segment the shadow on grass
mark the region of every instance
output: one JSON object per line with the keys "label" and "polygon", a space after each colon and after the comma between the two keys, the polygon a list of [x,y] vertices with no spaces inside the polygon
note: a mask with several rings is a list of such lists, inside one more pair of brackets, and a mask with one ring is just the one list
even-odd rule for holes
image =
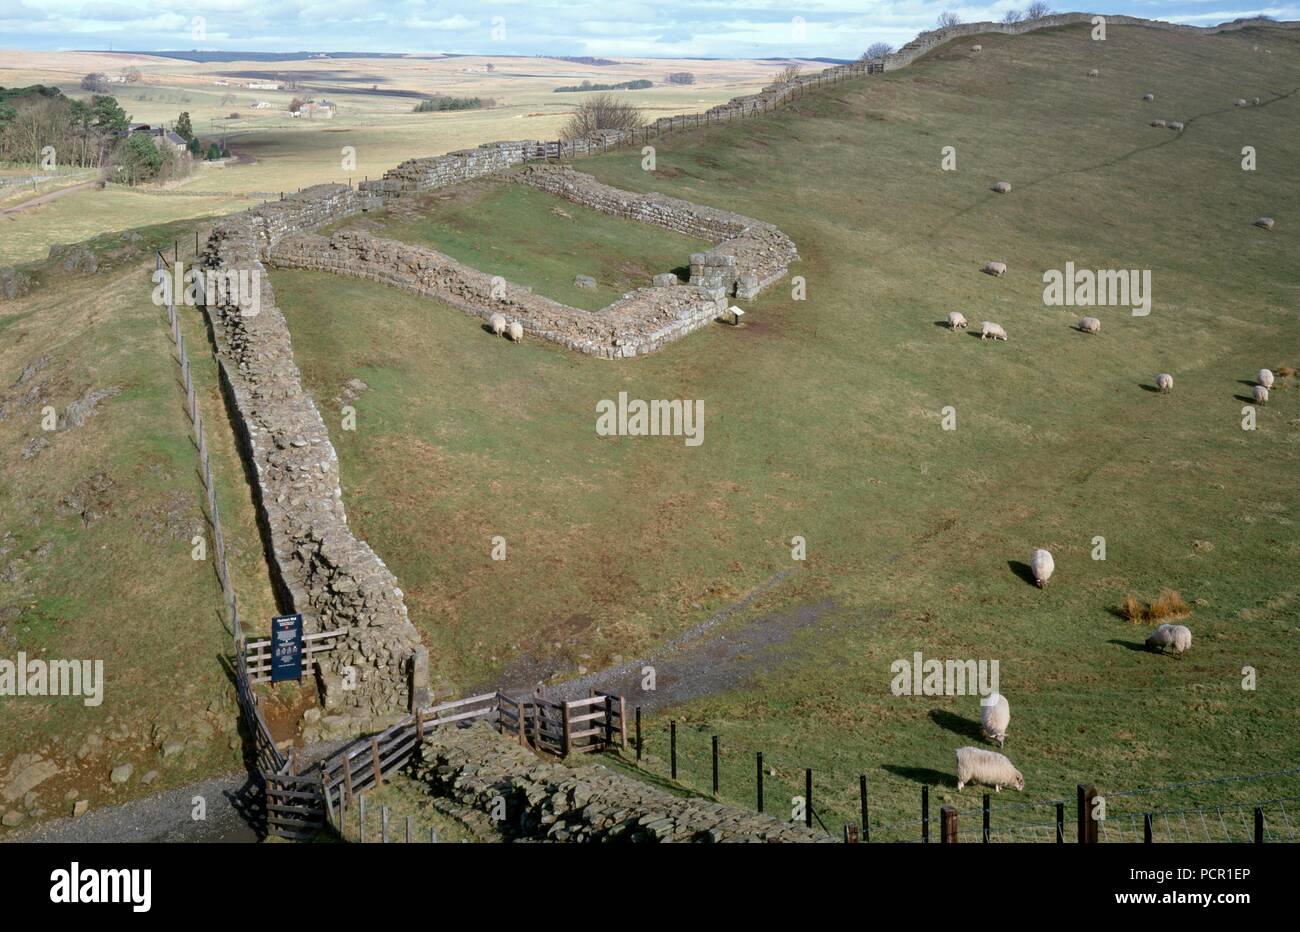
{"label": "shadow on grass", "polygon": [[1147,652],[1148,650],[1144,641],[1140,642],[1136,642],[1119,639],[1110,639],[1108,643],[1118,646],[1123,647],[1136,652]]}
{"label": "shadow on grass", "polygon": [[1235,400],[1249,404],[1256,404],[1255,399],[1251,396],[1247,396],[1238,394],[1233,396]]}
{"label": "shadow on grass", "polygon": [[1140,383],[1140,387],[1145,391],[1152,393],[1161,393],[1159,388],[1153,384]]}
{"label": "shadow on grass", "polygon": [[1008,568],[1018,577],[1023,581],[1032,586],[1037,587],[1037,583],[1030,565],[1021,561],[1008,561]]}
{"label": "shadow on grass", "polygon": [[955,734],[974,740],[982,740],[983,736],[981,725],[978,721],[955,714],[942,709],[933,709],[929,712],[929,716],[936,725]]}
{"label": "shadow on grass", "polygon": [[921,784],[951,786],[955,787],[956,783],[955,776],[925,767],[909,767],[897,765],[885,764],[882,769],[896,776]]}

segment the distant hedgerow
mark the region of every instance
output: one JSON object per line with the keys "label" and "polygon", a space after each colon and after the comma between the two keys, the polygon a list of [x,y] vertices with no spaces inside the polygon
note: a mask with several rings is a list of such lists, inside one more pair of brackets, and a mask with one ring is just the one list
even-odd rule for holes
{"label": "distant hedgerow", "polygon": [[455,97],[439,95],[428,99],[420,101],[414,108],[414,112],[440,112],[490,108],[495,106],[495,100],[490,98],[468,97]]}

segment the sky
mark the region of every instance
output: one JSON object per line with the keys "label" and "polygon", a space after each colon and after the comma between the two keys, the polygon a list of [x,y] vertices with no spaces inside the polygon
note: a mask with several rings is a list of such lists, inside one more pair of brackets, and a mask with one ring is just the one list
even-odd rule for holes
{"label": "sky", "polygon": [[[922,31],[934,28],[940,12],[951,10],[965,22],[1001,19],[1008,10],[1022,8],[1027,0],[999,0],[985,5],[939,0],[640,0],[364,0],[360,2],[303,0],[0,0],[0,49],[63,50],[166,50],[333,51],[653,57],[856,57],[875,40],[900,46]],[[1284,0],[1264,7],[1247,0],[1117,0],[1113,6],[1061,7],[1203,25],[1263,14],[1284,20],[1300,19],[1300,0]]]}

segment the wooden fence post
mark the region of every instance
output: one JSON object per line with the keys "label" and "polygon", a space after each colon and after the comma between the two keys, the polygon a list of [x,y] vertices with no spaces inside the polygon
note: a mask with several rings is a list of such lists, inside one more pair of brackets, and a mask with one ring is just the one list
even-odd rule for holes
{"label": "wooden fence post", "polygon": [[345,757],[343,761],[343,771],[345,796],[348,800],[352,800],[354,794],[352,780],[350,758]]}
{"label": "wooden fence post", "polygon": [[1057,843],[1064,844],[1064,808],[1065,804],[1062,802],[1056,802],[1056,808]]}
{"label": "wooden fence post", "polygon": [[358,843],[364,843],[365,807],[365,797],[362,793],[358,798]]}
{"label": "wooden fence post", "polygon": [[525,704],[523,698],[516,700],[516,706],[518,739],[521,746],[527,746],[526,727],[526,715]]}
{"label": "wooden fence post", "polygon": [[863,843],[869,842],[869,816],[867,783],[866,774],[861,774],[859,780],[862,838]]}
{"label": "wooden fence post", "polygon": [[562,732],[562,756],[567,756],[570,752],[570,737],[571,731],[569,702],[565,701],[562,706],[563,719]]}
{"label": "wooden fence post", "polygon": [[982,803],[982,842],[987,844],[990,840],[990,813],[991,799],[990,794],[984,792]]}
{"label": "wooden fence post", "polygon": [[635,727],[636,741],[636,759],[639,763],[642,759],[643,748],[642,741],[642,732],[641,707],[637,706],[635,710],[635,715],[636,723]]}
{"label": "wooden fence post", "polygon": [[1153,834],[1152,813],[1145,813],[1143,817],[1143,842],[1150,845],[1153,841]]}
{"label": "wooden fence post", "polygon": [[676,724],[675,720],[670,720],[670,767],[671,777],[675,782],[677,778],[676,728]]}
{"label": "wooden fence post", "polygon": [[1077,826],[1078,844],[1097,844],[1097,822],[1092,818],[1093,808],[1093,802],[1097,795],[1096,787],[1091,784],[1078,784],[1077,789]]}
{"label": "wooden fence post", "polygon": [[757,804],[757,811],[761,814],[764,810],[764,775],[763,756],[762,752],[757,752],[756,757],[756,782]]}
{"label": "wooden fence post", "polygon": [[940,811],[941,832],[940,843],[958,843],[957,811],[954,806],[947,804],[941,806]]}
{"label": "wooden fence post", "polygon": [[929,843],[929,801],[928,786],[922,786],[921,791],[921,808],[922,830],[922,843]]}
{"label": "wooden fence post", "polygon": [[1254,812],[1254,844],[1260,844],[1264,843],[1264,815],[1262,807],[1256,806]]}
{"label": "wooden fence post", "polygon": [[813,772],[811,768],[806,768],[805,773],[805,826],[811,830],[813,817],[813,785],[812,776]]}
{"label": "wooden fence post", "polygon": [[719,787],[719,737],[715,734],[712,738],[712,792],[715,797],[718,795]]}
{"label": "wooden fence post", "polygon": [[613,700],[611,696],[606,694],[604,698],[605,734],[605,749],[607,749],[613,744]]}
{"label": "wooden fence post", "polygon": [[390,813],[389,809],[386,805],[381,807],[381,843],[388,844],[388,833],[389,817]]}
{"label": "wooden fence post", "polygon": [[620,748],[625,751],[627,744],[627,724],[625,712],[625,701],[623,697],[619,695],[618,700],[618,712],[620,727]]}
{"label": "wooden fence post", "polygon": [[382,775],[377,738],[372,738],[371,743],[371,755],[374,778],[376,787],[382,786]]}

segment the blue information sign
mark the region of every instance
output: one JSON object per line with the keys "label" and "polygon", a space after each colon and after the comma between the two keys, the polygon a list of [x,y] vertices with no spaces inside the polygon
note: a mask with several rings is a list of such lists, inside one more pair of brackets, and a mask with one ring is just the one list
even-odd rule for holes
{"label": "blue information sign", "polygon": [[302,614],[273,617],[272,623],[272,682],[291,681],[300,681],[302,674]]}

